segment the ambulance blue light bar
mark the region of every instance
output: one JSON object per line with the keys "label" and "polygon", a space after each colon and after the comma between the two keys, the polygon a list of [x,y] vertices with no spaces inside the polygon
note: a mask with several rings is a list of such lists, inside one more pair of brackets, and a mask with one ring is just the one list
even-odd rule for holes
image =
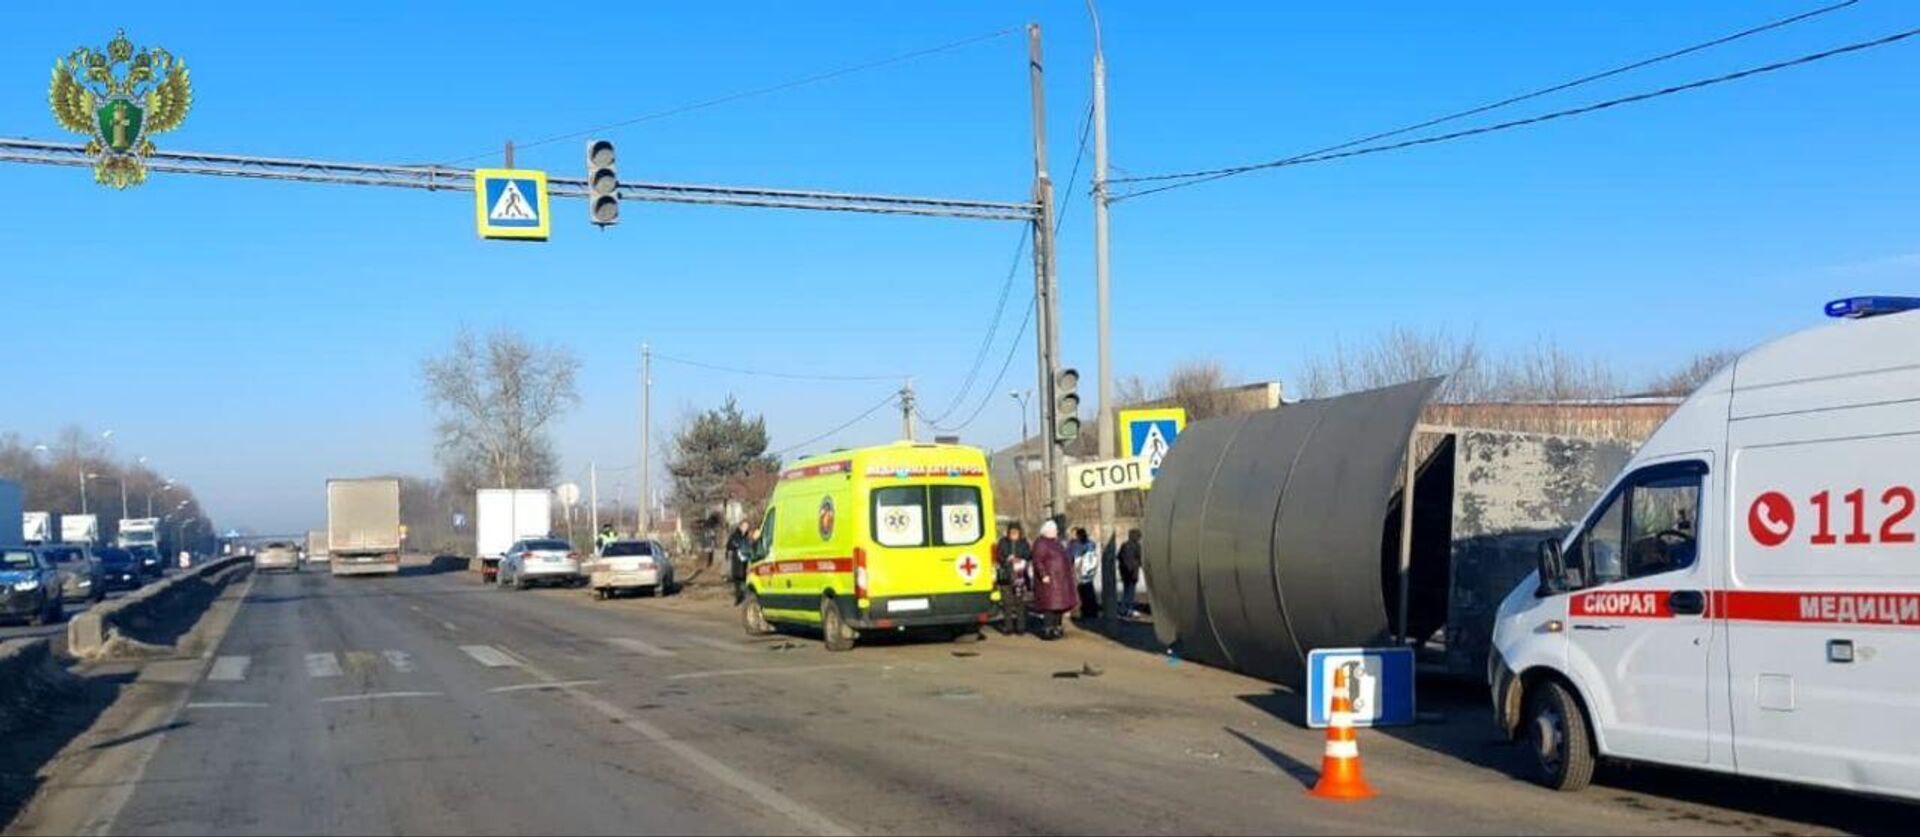
{"label": "ambulance blue light bar", "polygon": [[1835,300],[1826,304],[1825,311],[1828,317],[1858,319],[1920,309],[1920,298],[1887,296],[1862,296]]}

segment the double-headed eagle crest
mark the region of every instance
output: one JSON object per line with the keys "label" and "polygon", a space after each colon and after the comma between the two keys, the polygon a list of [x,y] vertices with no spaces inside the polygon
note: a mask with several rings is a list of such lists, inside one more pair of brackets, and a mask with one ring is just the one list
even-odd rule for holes
{"label": "double-headed eagle crest", "polygon": [[191,105],[191,88],[186,64],[164,49],[156,47],[136,51],[122,30],[107,46],[105,53],[81,46],[55,64],[49,96],[53,114],[63,128],[90,137],[85,151],[95,159],[95,175],[98,183],[122,189],[145,181],[146,159],[155,150],[149,136],[180,127]]}

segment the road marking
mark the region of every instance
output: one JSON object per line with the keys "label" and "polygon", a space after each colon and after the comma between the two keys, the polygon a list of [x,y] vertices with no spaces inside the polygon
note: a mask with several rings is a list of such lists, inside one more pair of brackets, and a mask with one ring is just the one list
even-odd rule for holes
{"label": "road marking", "polygon": [[668,658],[678,656],[673,652],[639,639],[627,638],[612,638],[605,640],[610,644],[623,648],[638,654],[654,657]]}
{"label": "road marking", "polygon": [[672,675],[665,679],[671,680],[686,680],[770,674],[794,674],[833,670],[864,668],[871,667],[863,664],[828,664],[830,665],[773,667],[759,668],[717,670],[694,672]]}
{"label": "road marking", "polygon": [[412,658],[407,652],[396,650],[386,650],[381,653],[390,665],[397,671],[401,673],[411,673],[414,669],[414,664]]}
{"label": "road marking", "polygon": [[344,659],[344,666],[348,671],[363,672],[369,671],[376,667],[376,661],[380,658],[372,652],[364,651],[348,651],[343,653]]}
{"label": "road marking", "polygon": [[544,682],[505,686],[492,688],[486,691],[494,694],[524,691],[561,690],[584,686],[601,684],[600,680],[577,680],[576,681]]}
{"label": "road marking", "polygon": [[511,667],[520,665],[518,661],[496,648],[485,645],[473,645],[469,646],[460,646],[460,650],[482,665],[489,668]]}
{"label": "road marking", "polygon": [[584,705],[598,712],[722,782],[738,790],[791,821],[799,829],[823,835],[853,835],[853,831],[798,801],[738,771],[686,742],[676,739],[668,732],[610,702],[578,689],[566,686],[550,675],[529,664],[523,667],[530,674],[548,681]]}
{"label": "road marking", "polygon": [[317,699],[316,703],[335,703],[356,702],[391,699],[402,699],[436,697],[442,696],[442,692],[420,691],[396,691],[336,696]]}
{"label": "road marking", "polygon": [[339,661],[332,652],[308,654],[305,657],[305,665],[310,677],[317,678],[326,678],[342,676],[343,671]]}
{"label": "road marking", "polygon": [[682,640],[699,644],[708,647],[738,653],[752,653],[755,649],[744,644],[703,636],[681,636]]}
{"label": "road marking", "polygon": [[239,709],[268,708],[270,704],[257,702],[194,702],[185,705],[184,709]]}
{"label": "road marking", "polygon": [[250,656],[221,656],[215,660],[206,679],[210,681],[221,681],[226,682],[241,681],[245,679],[247,670],[250,664]]}

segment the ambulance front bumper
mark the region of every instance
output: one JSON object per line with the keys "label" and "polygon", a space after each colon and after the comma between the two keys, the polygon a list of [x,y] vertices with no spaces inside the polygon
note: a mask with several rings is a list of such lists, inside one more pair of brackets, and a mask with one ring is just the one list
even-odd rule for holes
{"label": "ambulance front bumper", "polygon": [[904,595],[869,599],[858,614],[849,620],[856,629],[879,630],[940,626],[979,625],[989,622],[997,610],[994,593],[985,591],[918,596]]}

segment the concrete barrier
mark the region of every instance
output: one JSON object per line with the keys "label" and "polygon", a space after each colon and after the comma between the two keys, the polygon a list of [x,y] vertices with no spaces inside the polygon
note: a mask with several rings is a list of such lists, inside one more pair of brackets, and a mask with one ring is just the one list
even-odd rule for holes
{"label": "concrete barrier", "polygon": [[45,707],[47,698],[70,688],[75,679],[57,662],[46,637],[0,641],[0,733],[8,732],[31,720]]}
{"label": "concrete barrier", "polygon": [[97,605],[70,620],[68,627],[68,653],[81,658],[98,658],[117,645],[150,646],[170,646],[184,628],[191,623],[233,575],[251,567],[251,556],[237,556],[207,563],[135,591],[122,598]]}

